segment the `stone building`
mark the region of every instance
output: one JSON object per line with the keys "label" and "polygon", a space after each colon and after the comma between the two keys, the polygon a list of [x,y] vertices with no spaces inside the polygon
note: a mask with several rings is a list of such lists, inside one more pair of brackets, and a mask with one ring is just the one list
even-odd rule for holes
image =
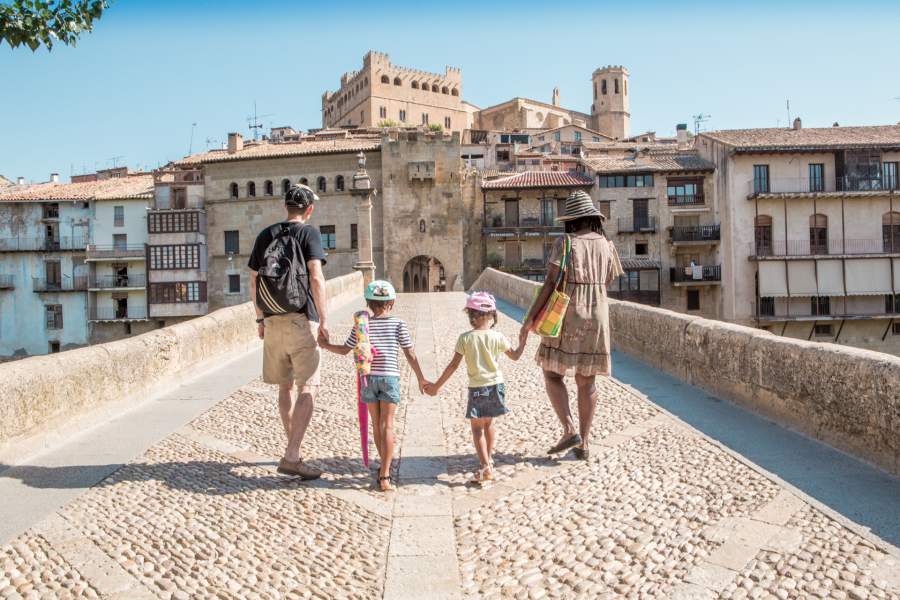
{"label": "stone building", "polygon": [[619,65],[599,68],[592,73],[593,102],[591,108],[591,125],[595,130],[600,131],[617,140],[623,140],[629,137],[630,122],[629,72],[625,67]]}
{"label": "stone building", "polygon": [[751,129],[701,133],[695,143],[699,153],[715,164],[722,226],[723,282],[723,318],[764,328],[779,335],[840,343],[900,354],[900,126],[804,128],[798,118],[791,128]]}
{"label": "stone building", "polygon": [[568,109],[556,104],[551,104],[532,99],[521,97],[515,97],[508,101],[478,110],[471,128],[481,130],[506,131],[541,130],[552,129],[565,125],[575,124],[584,127],[590,127],[592,123],[591,115],[579,111]]}
{"label": "stone building", "polygon": [[470,127],[472,112],[477,108],[462,102],[462,77],[460,68],[446,67],[442,74],[413,69],[393,64],[387,54],[370,51],[363,58],[362,68],[358,71],[347,72],[341,77],[339,89],[335,92],[327,91],[322,95],[322,124],[324,128],[341,127],[373,127],[385,121],[391,121],[403,125],[438,125],[447,131],[461,131]]}

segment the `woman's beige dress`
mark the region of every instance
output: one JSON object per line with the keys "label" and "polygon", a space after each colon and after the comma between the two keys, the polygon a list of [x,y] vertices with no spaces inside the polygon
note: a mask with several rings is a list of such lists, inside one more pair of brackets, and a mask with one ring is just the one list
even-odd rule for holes
{"label": "woman's beige dress", "polygon": [[[624,273],[614,245],[601,234],[592,232],[576,236],[571,234],[572,248],[568,266],[568,278],[565,292],[571,297],[559,338],[542,338],[536,357],[537,363],[546,371],[551,371],[562,375],[607,376],[611,374],[609,317],[606,286],[615,278]],[[549,262],[559,266],[562,255],[564,237],[560,237],[554,244]]]}

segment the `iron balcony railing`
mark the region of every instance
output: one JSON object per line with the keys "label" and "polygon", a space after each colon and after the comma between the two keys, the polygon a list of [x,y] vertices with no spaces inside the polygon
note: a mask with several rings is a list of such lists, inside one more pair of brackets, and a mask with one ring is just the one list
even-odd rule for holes
{"label": "iron balcony railing", "polygon": [[652,215],[635,218],[617,218],[617,224],[618,232],[623,233],[634,232],[632,233],[647,232],[655,232],[657,228],[657,217]]}
{"label": "iron balcony railing", "polygon": [[686,267],[670,267],[670,280],[674,283],[685,283],[707,281],[721,281],[721,265],[712,265],[710,266]]}
{"label": "iron balcony railing", "polygon": [[52,239],[48,239],[44,237],[7,237],[5,238],[0,238],[0,252],[31,251],[49,252],[73,250],[83,250],[87,247],[84,239],[79,237],[63,237]]}
{"label": "iron balcony railing", "polygon": [[90,321],[113,321],[136,320],[147,319],[147,310],[146,306],[133,306],[129,305],[127,308],[109,307],[102,307],[90,306],[88,312]]}
{"label": "iron balcony railing", "polygon": [[89,244],[86,249],[86,254],[88,259],[143,257],[145,254],[145,244],[124,244],[102,245]]}
{"label": "iron balcony railing", "polygon": [[92,276],[89,282],[90,288],[106,289],[127,288],[142,287],[146,286],[146,275],[142,273],[137,274],[100,276]]}
{"label": "iron balcony railing", "polygon": [[0,289],[13,289],[15,286],[15,279],[14,275],[8,274],[0,274]]}
{"label": "iron balcony railing", "polygon": [[841,177],[826,177],[822,178],[798,177],[763,178],[748,180],[746,186],[748,196],[752,197],[761,194],[795,194],[841,192],[886,191],[900,191],[900,182],[897,178],[885,177],[873,177],[843,176]]}
{"label": "iron balcony railing", "polygon": [[691,195],[676,195],[668,196],[668,204],[671,206],[680,206],[703,205],[705,202],[705,197],[701,194],[695,194]]}
{"label": "iron balcony railing", "polygon": [[840,255],[886,254],[900,253],[900,244],[894,244],[892,239],[830,239],[818,243],[807,239],[800,240],[775,240],[768,242],[752,242],[748,245],[750,257],[781,256],[807,256]]}
{"label": "iron balcony railing", "polygon": [[894,307],[873,308],[861,310],[845,310],[843,296],[832,296],[828,305],[814,311],[810,302],[794,303],[789,306],[785,303],[761,298],[750,302],[749,307],[751,316],[757,320],[805,320],[809,321],[817,319],[826,320],[835,320],[900,316],[900,310],[894,310]]}
{"label": "iron balcony railing", "polygon": [[49,280],[45,278],[33,278],[33,286],[34,292],[42,293],[45,292],[62,292],[85,291],[87,290],[88,277],[84,276],[69,277],[65,276],[60,280]]}
{"label": "iron balcony railing", "polygon": [[720,240],[720,225],[706,225],[694,226],[674,227],[670,228],[669,233],[670,240],[674,242],[693,242],[716,241]]}

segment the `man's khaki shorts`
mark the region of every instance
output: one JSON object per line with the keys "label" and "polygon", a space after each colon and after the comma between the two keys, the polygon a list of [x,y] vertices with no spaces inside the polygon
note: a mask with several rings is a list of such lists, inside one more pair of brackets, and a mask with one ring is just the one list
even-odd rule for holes
{"label": "man's khaki shorts", "polygon": [[317,344],[318,324],[308,320],[305,315],[298,313],[265,317],[263,371],[263,379],[265,383],[283,385],[294,383],[301,388],[305,386],[316,386],[320,385],[319,368],[321,359],[320,350]]}

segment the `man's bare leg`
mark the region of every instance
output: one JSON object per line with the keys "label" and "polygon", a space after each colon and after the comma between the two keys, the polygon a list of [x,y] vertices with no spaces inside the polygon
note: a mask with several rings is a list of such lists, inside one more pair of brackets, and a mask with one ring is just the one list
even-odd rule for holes
{"label": "man's bare leg", "polygon": [[293,407],[292,391],[293,385],[291,382],[290,384],[283,384],[279,386],[278,401],[279,412],[285,432],[287,438],[290,439],[291,423],[291,418]]}
{"label": "man's bare leg", "polygon": [[290,425],[290,434],[288,440],[288,444],[285,453],[285,459],[289,462],[297,462],[300,458],[300,446],[312,416],[315,392],[316,388],[313,386],[305,386],[297,392],[299,392],[291,414]]}

